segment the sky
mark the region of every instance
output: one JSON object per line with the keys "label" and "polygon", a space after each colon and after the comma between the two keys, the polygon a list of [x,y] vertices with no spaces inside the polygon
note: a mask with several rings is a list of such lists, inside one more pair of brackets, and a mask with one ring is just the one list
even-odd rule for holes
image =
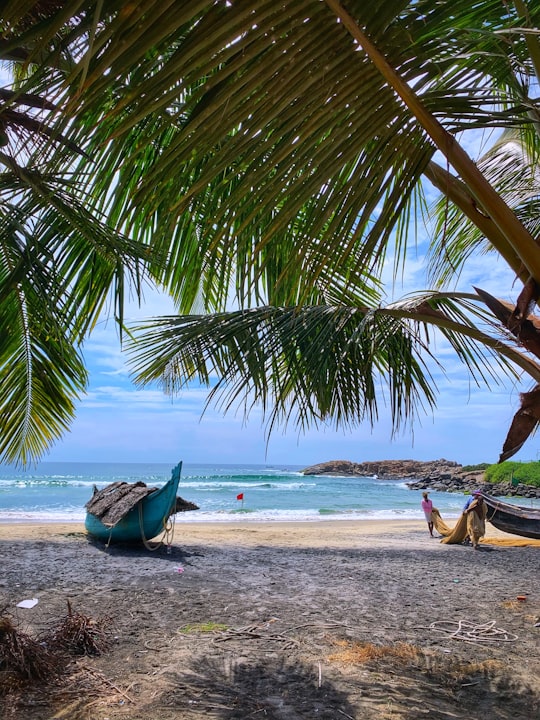
{"label": "sky", "polygon": [[[305,466],[336,459],[356,461],[395,459],[435,460],[443,458],[465,464],[496,462],[510,422],[519,405],[519,392],[529,389],[531,383],[526,379],[523,385],[506,384],[488,389],[475,387],[465,370],[442,342],[436,354],[444,366],[444,374],[437,371],[438,397],[436,410],[418,418],[413,427],[393,437],[389,410],[380,405],[378,422],[372,427],[366,423],[352,430],[337,430],[330,424],[299,434],[294,428],[277,430],[267,439],[261,413],[255,409],[246,421],[242,414],[224,416],[211,408],[202,415],[207,390],[193,387],[174,399],[166,396],[156,387],[138,388],[131,381],[114,324],[104,320],[96,328],[84,346],[83,353],[90,375],[88,393],[77,402],[76,417],[69,431],[49,449],[42,461],[161,462],[175,464],[180,460],[189,463],[235,463],[280,464]],[[475,284],[499,297],[514,301],[513,277],[505,267],[482,258],[468,264],[458,286],[469,291]],[[415,258],[410,254],[402,285],[394,290],[397,297],[426,288],[423,272],[422,243]],[[126,312],[127,321],[172,313],[174,307],[169,299],[156,293],[147,293],[142,309],[132,305]],[[532,438],[514,459],[539,460],[540,445]],[[480,150],[484,138],[470,132],[463,144],[474,157]],[[388,279],[391,274],[389,257]]]}
{"label": "sky", "polygon": [[[477,387],[445,342],[438,341],[434,350],[444,369],[435,370],[439,392],[436,409],[417,419],[412,427],[393,437],[389,409],[380,406],[378,423],[373,427],[366,423],[352,430],[337,430],[331,425],[311,429],[300,436],[292,426],[289,430],[278,430],[267,440],[260,411],[254,410],[246,421],[241,413],[224,415],[210,408],[202,415],[206,389],[192,387],[174,398],[166,397],[158,387],[137,388],[131,381],[113,322],[101,322],[84,347],[84,358],[91,373],[88,393],[78,404],[76,418],[69,432],[51,448],[44,461],[163,462],[277,464],[305,466],[336,459],[358,462],[390,459],[453,460],[464,465],[497,461],[510,422],[519,405],[519,393],[529,389],[532,383],[529,377],[518,383],[508,381],[492,388]],[[476,285],[503,299],[514,300],[517,290],[513,276],[499,260],[483,257],[469,261],[458,286],[469,291]],[[426,288],[421,244],[417,257],[410,256],[401,286],[394,289],[395,297]],[[173,313],[172,301],[156,293],[147,293],[143,308],[132,306],[126,313],[128,321]],[[526,461],[539,459],[540,447],[533,437],[513,459]]]}
{"label": "sky", "polygon": [[[349,431],[336,430],[330,425],[298,435],[294,427],[287,431],[277,430],[267,442],[260,412],[253,411],[246,422],[242,414],[224,416],[212,408],[201,414],[206,398],[206,389],[191,388],[175,398],[166,397],[158,387],[137,388],[130,378],[113,323],[101,323],[85,345],[84,357],[91,374],[88,394],[81,399],[71,431],[54,446],[43,461],[157,462],[282,464],[305,466],[336,459],[358,462],[383,459],[452,460],[464,465],[482,462],[496,462],[511,419],[518,406],[519,393],[531,387],[529,379],[514,386],[510,382],[490,390],[476,387],[463,367],[444,343],[439,343],[436,354],[445,369],[436,376],[439,392],[436,410],[418,419],[412,428],[392,438],[390,417],[387,408],[380,407],[379,420],[373,429],[368,423]],[[476,284],[500,296],[510,296],[512,276],[502,267],[497,270],[484,260],[470,266],[462,283]],[[168,299],[152,294],[147,296],[144,308],[132,314],[133,319],[168,313],[173,309]],[[538,460],[537,444],[533,437],[514,459]],[[412,286],[421,272],[420,266],[411,262],[410,273],[405,279],[405,286]]]}

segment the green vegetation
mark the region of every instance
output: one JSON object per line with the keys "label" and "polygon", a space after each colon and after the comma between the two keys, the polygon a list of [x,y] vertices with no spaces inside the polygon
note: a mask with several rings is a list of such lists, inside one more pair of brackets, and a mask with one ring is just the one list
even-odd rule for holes
{"label": "green vegetation", "polygon": [[201,633],[222,632],[228,629],[228,626],[224,624],[208,621],[209,622],[194,624],[189,624],[181,628],[180,628],[179,632],[186,634],[189,633]]}
{"label": "green vegetation", "polygon": [[512,478],[519,483],[529,485],[536,487],[540,487],[540,462],[532,462],[524,463],[513,461],[508,461],[500,464],[491,465],[486,469],[485,474],[486,481],[494,484],[504,482],[511,482]]}
{"label": "green vegetation", "polygon": [[491,465],[488,463],[478,463],[480,464],[471,465],[467,465],[462,467],[462,471],[466,472],[481,471],[485,471]]}

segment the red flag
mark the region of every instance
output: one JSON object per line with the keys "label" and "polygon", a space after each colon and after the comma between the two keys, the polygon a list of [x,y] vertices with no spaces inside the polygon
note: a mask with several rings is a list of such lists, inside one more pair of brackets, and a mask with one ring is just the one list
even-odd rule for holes
{"label": "red flag", "polygon": [[238,500],[242,500],[244,499],[244,495],[245,494],[241,493],[237,495],[236,499]]}

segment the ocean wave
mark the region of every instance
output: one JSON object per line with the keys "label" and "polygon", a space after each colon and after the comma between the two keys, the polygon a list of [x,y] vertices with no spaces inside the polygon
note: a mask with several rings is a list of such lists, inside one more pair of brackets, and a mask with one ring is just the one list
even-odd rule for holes
{"label": "ocean wave", "polygon": [[194,475],[186,474],[181,476],[181,484],[200,483],[220,483],[227,484],[243,483],[252,484],[264,482],[273,482],[280,481],[289,482],[294,479],[304,477],[303,475],[295,473],[281,473],[277,474],[255,474],[251,475],[237,474]]}
{"label": "ocean wave", "polygon": [[205,482],[197,481],[180,481],[179,489],[206,489],[210,490],[231,489],[256,489],[261,488],[268,489],[295,490],[316,487],[316,483],[290,482],[246,482],[244,480],[228,481],[223,481],[219,478],[214,480]]}
{"label": "ocean wave", "polygon": [[5,488],[13,488],[36,487],[40,488],[53,487],[88,487],[92,488],[93,486],[102,487],[106,486],[111,481],[105,481],[58,478],[42,478],[37,477],[31,478],[4,479],[0,480],[0,489]]}
{"label": "ocean wave", "polygon": [[45,523],[84,522],[86,514],[82,509],[79,508],[71,510],[64,509],[56,511],[48,510],[49,511],[37,510],[33,511],[29,510],[12,510],[8,511],[0,510],[0,523],[15,523],[20,522]]}
{"label": "ocean wave", "polygon": [[[185,467],[178,490],[180,496],[197,504],[201,509],[195,512],[182,513],[177,516],[177,523],[205,522],[306,521],[373,519],[424,519],[420,506],[421,494],[410,490],[402,481],[385,482],[371,478],[337,478],[305,476],[295,468],[286,470],[278,466],[270,469],[253,466],[229,466],[191,465]],[[163,487],[170,475],[170,467],[124,464],[98,466],[94,464],[75,463],[69,466],[52,466],[28,473],[7,469],[0,473],[0,522],[20,521],[79,521],[85,517],[85,504],[91,497],[94,484],[100,489],[115,481],[143,481],[151,487]],[[464,501],[461,494],[435,493],[432,499],[445,518],[458,517]],[[237,501],[238,494],[246,499],[243,503]]]}
{"label": "ocean wave", "polygon": [[[302,522],[332,520],[399,520],[397,519],[420,521],[425,519],[423,513],[413,510],[390,509],[386,510],[343,510],[321,509],[300,509],[296,510],[254,510],[242,517],[247,522]],[[239,520],[238,510],[224,510],[220,511],[198,511],[190,513],[183,513],[181,520],[177,519],[177,525],[182,523],[227,522],[235,522]],[[451,520],[459,517],[459,513],[455,514],[447,513],[444,518]]]}

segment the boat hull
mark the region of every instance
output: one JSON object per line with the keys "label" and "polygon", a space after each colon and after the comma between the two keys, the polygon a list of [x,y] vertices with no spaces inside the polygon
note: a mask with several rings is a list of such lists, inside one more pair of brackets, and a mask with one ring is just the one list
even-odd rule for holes
{"label": "boat hull", "polygon": [[486,519],[499,530],[512,534],[533,539],[540,539],[540,510],[532,508],[526,508],[522,506],[515,506],[498,500],[490,496],[483,494],[484,500],[488,508],[488,511]]}
{"label": "boat hull", "polygon": [[176,497],[181,471],[182,463],[179,463],[172,471],[171,478],[163,487],[156,490],[145,497],[135,506],[118,522],[112,527],[104,524],[94,515],[87,512],[85,522],[85,527],[88,534],[95,538],[106,542],[139,543],[152,539],[161,533],[165,528],[166,522],[175,509]]}

